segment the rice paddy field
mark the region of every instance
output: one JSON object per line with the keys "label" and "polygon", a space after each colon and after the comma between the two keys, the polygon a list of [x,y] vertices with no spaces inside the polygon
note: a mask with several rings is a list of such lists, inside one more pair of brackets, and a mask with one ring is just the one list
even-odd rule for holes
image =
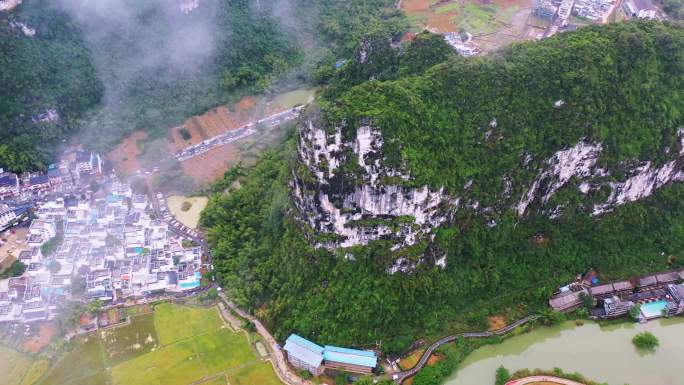
{"label": "rice paddy field", "polygon": [[216,307],[197,307],[163,303],[156,306],[153,312],[131,316],[130,323],[88,334],[75,339],[71,350],[65,353],[50,366],[48,362],[8,348],[0,347],[0,371],[3,385],[182,385],[189,384],[226,385],[248,384],[281,385],[269,362],[261,360],[244,333],[234,331],[223,321]]}
{"label": "rice paddy field", "polygon": [[531,17],[532,0],[401,0],[401,7],[412,22],[414,31],[419,31],[427,29],[435,33],[457,32],[463,30],[473,35],[475,44],[485,51],[509,44],[515,41],[528,39],[527,34]]}

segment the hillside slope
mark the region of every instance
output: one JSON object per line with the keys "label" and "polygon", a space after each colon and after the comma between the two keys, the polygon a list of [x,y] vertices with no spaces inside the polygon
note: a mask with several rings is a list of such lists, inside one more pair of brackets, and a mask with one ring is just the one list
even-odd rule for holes
{"label": "hillside slope", "polygon": [[646,22],[590,27],[534,43],[519,44],[488,58],[451,58],[423,72],[401,71],[402,63],[426,56],[398,53],[396,71],[379,75],[357,68],[374,62],[373,52],[386,54],[386,50],[364,43],[342,74],[356,74],[355,79],[342,80],[303,118],[295,144],[267,157],[243,179],[243,187],[227,196],[215,197],[204,214],[222,283],[241,303],[252,306],[281,336],[293,330],[324,342],[369,343],[382,340],[387,351],[400,349],[417,336],[486,325],[486,316],[502,312],[512,317],[542,308],[557,285],[594,266],[607,277],[630,275],[680,264],[677,258],[684,250],[684,199],[681,130],[684,125],[684,30],[673,25]]}
{"label": "hillside slope", "polygon": [[398,36],[405,28],[403,15],[392,7],[392,0],[313,1],[305,0],[286,1],[208,0],[197,1],[125,0],[108,2],[59,0],[25,0],[13,10],[0,12],[0,139],[12,146],[0,146],[0,167],[19,171],[46,167],[61,139],[68,139],[67,133],[79,130],[78,142],[101,151],[108,150],[124,136],[135,130],[145,130],[150,140],[166,134],[168,127],[180,124],[187,118],[221,104],[238,101],[243,95],[277,93],[301,85],[326,80],[334,70],[334,62],[350,54],[353,43],[369,29],[384,30]]}

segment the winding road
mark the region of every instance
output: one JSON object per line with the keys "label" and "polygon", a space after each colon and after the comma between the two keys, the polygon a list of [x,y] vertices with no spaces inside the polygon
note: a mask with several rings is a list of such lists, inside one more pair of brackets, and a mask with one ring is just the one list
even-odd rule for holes
{"label": "winding road", "polygon": [[408,370],[395,373],[393,377],[394,381],[398,384],[400,384],[408,378],[414,375],[425,366],[429,359],[436,349],[442,345],[453,341],[460,337],[465,338],[485,338],[495,336],[501,336],[507,334],[516,328],[540,317],[536,315],[532,315],[521,319],[503,328],[494,331],[472,332],[461,333],[447,336],[436,341],[428,347],[414,367]]}

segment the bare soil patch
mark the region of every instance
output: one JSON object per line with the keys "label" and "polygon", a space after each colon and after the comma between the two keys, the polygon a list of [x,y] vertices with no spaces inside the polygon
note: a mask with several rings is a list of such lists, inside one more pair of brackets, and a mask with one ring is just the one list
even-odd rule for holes
{"label": "bare soil patch", "polygon": [[431,355],[427,362],[427,365],[433,365],[443,360],[445,358],[441,355],[437,354],[432,354],[434,355]]}
{"label": "bare soil patch", "polygon": [[144,141],[147,137],[147,133],[140,130],[134,132],[123,140],[120,144],[107,154],[107,157],[114,165],[115,170],[125,175],[131,175],[142,167],[138,158],[140,154],[140,149],[138,145],[138,141]]}
{"label": "bare soil patch", "polygon": [[46,323],[41,325],[39,329],[38,334],[34,336],[30,339],[24,342],[23,347],[26,351],[33,353],[37,353],[50,343],[53,337],[57,334],[57,330],[56,326],[52,323]]}
{"label": "bare soil patch", "polygon": [[0,247],[0,272],[10,266],[18,256],[21,250],[27,247],[25,244],[28,232],[28,228],[20,227],[5,231],[0,234],[0,239],[2,240],[2,244]]}
{"label": "bare soil patch", "polygon": [[412,352],[407,356],[401,359],[399,363],[400,368],[403,370],[407,370],[415,366],[425,350],[425,349],[421,348]]}
{"label": "bare soil patch", "polygon": [[224,146],[214,148],[198,156],[192,158],[181,163],[184,173],[190,176],[199,184],[205,184],[222,177],[225,172],[232,166],[238,163],[240,154],[239,150],[233,144],[229,144]]}
{"label": "bare soil patch", "polygon": [[[196,144],[204,140],[221,134],[237,128],[249,122],[256,114],[255,109],[257,105],[256,99],[252,96],[248,96],[243,98],[230,109],[224,105],[213,108],[203,114],[194,116],[186,120],[182,125],[175,127],[169,129],[170,141],[170,152],[176,152],[188,146]],[[185,139],[181,133],[183,128],[189,132],[191,138]]]}
{"label": "bare soil patch", "polygon": [[497,315],[496,316],[492,316],[488,317],[489,326],[489,330],[498,330],[504,328],[506,325],[506,321],[503,315]]}

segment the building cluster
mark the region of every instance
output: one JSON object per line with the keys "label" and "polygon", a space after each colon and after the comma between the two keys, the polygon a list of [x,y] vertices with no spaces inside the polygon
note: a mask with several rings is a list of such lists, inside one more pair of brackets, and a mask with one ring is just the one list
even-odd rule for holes
{"label": "building cluster", "polygon": [[467,33],[467,38],[456,32],[448,32],[443,34],[445,41],[451,46],[462,56],[468,57],[477,55],[481,52],[479,48],[468,42],[471,40],[471,36]]}
{"label": "building cluster", "polygon": [[585,297],[591,298],[592,302],[591,317],[601,319],[607,319],[621,317],[629,314],[633,308],[637,307],[639,313],[631,315],[638,317],[640,321],[644,321],[665,316],[672,316],[684,313],[684,270],[664,272],[631,280],[618,281],[599,284],[597,280],[592,282],[586,280],[575,282],[563,288],[548,301],[553,309],[560,311],[572,310],[585,304]]}
{"label": "building cluster", "polygon": [[[202,247],[183,247],[183,237],[176,235],[162,219],[153,219],[153,207],[147,196],[134,194],[130,186],[114,177],[99,177],[96,191],[75,189],[78,193],[51,193],[32,201],[34,217],[22,246],[15,257],[27,266],[23,276],[0,281],[0,322],[31,322],[54,318],[60,304],[74,297],[116,303],[131,299],[139,299],[159,293],[184,293],[200,287]],[[77,178],[84,182],[83,176],[101,172],[101,162],[95,154],[80,153],[73,157]],[[60,176],[72,175],[60,168]],[[62,183],[73,183],[67,178],[62,178]]]}
{"label": "building cluster", "polygon": [[[614,9],[616,5],[616,0],[534,0],[532,13],[539,18],[546,20],[553,21],[559,26],[563,27],[567,26],[570,15],[578,16],[596,22],[605,22],[610,14]],[[631,18],[635,17],[649,19],[656,19],[658,15],[657,9],[650,0],[627,0],[622,3],[622,8],[626,17]]]}
{"label": "building cluster", "polygon": [[627,18],[658,19],[658,10],[655,6],[651,0],[625,0],[622,5],[624,13]]}
{"label": "building cluster", "polygon": [[19,175],[0,169],[0,200],[25,202],[40,196],[55,192],[68,191],[79,185],[87,184],[92,179],[103,175],[104,162],[99,154],[87,151],[78,150],[66,153],[58,164],[51,164],[46,173],[33,173],[29,172]]}
{"label": "building cluster", "polygon": [[327,345],[323,347],[316,344],[295,334],[291,334],[287,339],[283,350],[287,353],[287,357],[290,364],[296,368],[309,371],[312,375],[317,376],[324,374],[325,370],[332,371],[339,371],[363,374],[370,374],[377,365],[377,356],[375,352],[369,351],[345,348]]}

